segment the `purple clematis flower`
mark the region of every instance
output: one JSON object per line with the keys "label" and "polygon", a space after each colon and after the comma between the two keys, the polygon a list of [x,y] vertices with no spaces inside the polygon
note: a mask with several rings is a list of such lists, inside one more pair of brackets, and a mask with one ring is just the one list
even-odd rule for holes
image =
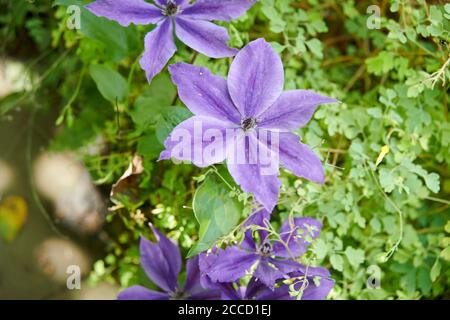
{"label": "purple clematis flower", "polygon": [[183,289],[178,285],[178,277],[181,267],[181,256],[178,246],[151,225],[150,225],[157,239],[155,244],[141,236],[140,244],[141,264],[147,276],[164,292],[154,291],[138,285],[126,289],[119,294],[118,300],[157,300],[184,299],[195,300],[216,299],[220,298],[220,292],[216,290],[204,289],[200,283],[200,278],[199,261],[198,256],[187,261],[186,272],[186,278]]}
{"label": "purple clematis flower", "polygon": [[[280,239],[272,240],[264,229],[258,232],[260,240],[258,243],[251,229],[246,230],[243,242],[238,246],[233,246],[217,252],[217,254],[204,254],[200,256],[200,268],[204,279],[208,282],[232,283],[246,275],[251,274],[263,284],[274,291],[276,281],[287,277],[288,274],[302,270],[302,265],[294,260],[304,254],[312,240],[318,236],[322,224],[313,218],[295,218],[291,221],[287,221],[283,224],[279,233]],[[254,213],[245,226],[248,227],[252,224],[268,229],[270,213],[264,210]]]}
{"label": "purple clematis flower", "polygon": [[146,71],[147,78],[149,82],[163,69],[176,50],[173,34],[174,29],[178,38],[189,47],[209,57],[220,58],[234,56],[238,50],[226,46],[229,38],[226,28],[218,26],[209,21],[215,20],[220,21],[228,21],[243,15],[257,0],[198,0],[193,4],[189,4],[189,0],[155,0],[153,4],[140,0],[96,0],[85,7],[96,15],[105,17],[116,21],[123,26],[127,26],[131,23],[141,25],[156,24],[156,28],[145,36],[145,50],[140,62],[142,69]]}
{"label": "purple clematis flower", "polygon": [[[190,161],[201,168],[227,160],[228,171],[245,192],[253,193],[256,200],[269,211],[277,204],[281,182],[278,177],[280,164],[298,176],[320,183],[324,183],[324,172],[320,159],[309,147],[301,143],[299,137],[290,132],[305,125],[311,118],[317,106],[324,103],[337,102],[335,99],[322,96],[311,91],[303,90],[283,91],[284,81],[284,73],[281,59],[265,39],[258,39],[245,46],[236,56],[231,66],[227,80],[212,74],[208,69],[183,63],[179,63],[169,66],[173,82],[177,85],[180,98],[194,115],[177,126],[165,142],[165,149],[160,156],[160,160],[172,158],[183,161]],[[180,153],[180,137],[189,135],[189,148],[183,148]],[[269,163],[264,163],[265,158],[270,159]],[[267,164],[271,170],[265,171]],[[226,137],[225,143],[221,137]]]}
{"label": "purple clematis flower", "polygon": [[[246,287],[237,286],[230,283],[218,284],[217,288],[221,290],[222,294],[222,299],[229,300],[290,300],[295,298],[290,295],[290,285],[281,283],[272,290],[267,287],[260,281],[253,277],[252,277]],[[301,270],[287,276],[293,281],[293,290],[300,290],[306,277],[307,280],[301,296],[301,300],[322,300],[326,298],[334,285],[334,281],[330,278],[330,274],[327,269],[319,267],[311,267],[307,268],[302,265]],[[315,283],[314,278],[319,278],[319,284]]]}

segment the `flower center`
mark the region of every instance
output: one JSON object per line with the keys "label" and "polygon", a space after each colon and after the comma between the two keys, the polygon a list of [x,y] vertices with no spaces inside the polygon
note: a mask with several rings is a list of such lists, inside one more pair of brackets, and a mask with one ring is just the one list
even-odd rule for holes
{"label": "flower center", "polygon": [[256,127],[256,119],[254,118],[248,118],[241,121],[241,128],[245,131],[247,131]]}
{"label": "flower center", "polygon": [[166,16],[173,16],[179,13],[180,9],[181,8],[177,5],[171,0],[169,0],[167,3],[166,7],[162,9],[162,14]]}
{"label": "flower center", "polygon": [[170,294],[170,299],[173,300],[184,300],[186,299],[188,295],[186,293],[179,289],[177,289],[177,290],[171,293]]}
{"label": "flower center", "polygon": [[269,256],[270,255],[272,251],[272,247],[270,243],[268,242],[264,242],[260,248],[259,250],[261,254],[261,255],[265,256]]}

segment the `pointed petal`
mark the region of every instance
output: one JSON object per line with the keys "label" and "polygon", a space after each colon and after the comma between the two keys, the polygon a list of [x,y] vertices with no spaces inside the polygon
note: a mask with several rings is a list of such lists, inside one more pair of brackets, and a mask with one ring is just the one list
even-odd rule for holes
{"label": "pointed petal", "polygon": [[296,258],[301,256],[306,252],[308,247],[314,239],[318,237],[322,226],[322,223],[312,218],[304,217],[298,217],[291,220],[289,219],[284,222],[280,230],[280,235],[286,245],[287,244],[288,248],[283,244],[279,242],[275,242],[273,245],[274,254],[280,257],[291,258]]}
{"label": "pointed petal", "polygon": [[268,129],[275,129],[287,131],[292,131],[304,126],[305,124],[309,122],[319,104],[337,102],[337,100],[335,99],[323,96],[308,90],[293,90],[289,91],[283,92],[274,104],[260,115],[258,125],[260,127]]}
{"label": "pointed petal", "polygon": [[279,259],[269,258],[270,263],[276,267],[279,271],[283,273],[283,275],[297,271],[301,269],[302,265],[299,263],[291,259]]}
{"label": "pointed petal", "polygon": [[287,286],[282,286],[273,290],[270,289],[266,286],[260,281],[259,281],[253,277],[249,282],[247,286],[246,295],[246,299],[253,300],[289,300],[291,299],[289,295],[289,290]]}
{"label": "pointed petal", "polygon": [[308,266],[301,264],[299,271],[295,272],[292,273],[291,276],[294,277],[307,274],[307,277],[313,277],[330,278],[330,273],[328,269],[322,267],[318,267]]}
{"label": "pointed petal", "polygon": [[256,245],[253,235],[253,233],[251,229],[245,231],[244,236],[244,238],[241,244],[240,242],[240,248],[241,248],[248,251],[256,251],[257,248]]}
{"label": "pointed petal", "polygon": [[252,213],[253,214],[249,216],[246,221],[243,225],[244,227],[254,225],[265,227],[269,224],[270,224],[270,221],[271,213],[264,208]]}
{"label": "pointed petal", "polygon": [[116,21],[123,26],[127,26],[131,23],[143,25],[148,24],[154,24],[161,20],[163,16],[160,9],[153,5],[142,0],[123,0],[119,1],[115,0],[97,0],[84,7],[96,15],[104,17]]}
{"label": "pointed petal", "polygon": [[178,88],[178,92],[181,99],[186,105],[195,115],[212,117],[229,121],[240,125],[240,115],[233,103],[229,95],[226,80],[213,74],[206,67],[199,67],[184,63],[177,63],[169,66],[169,70],[173,82]]}
{"label": "pointed petal", "polygon": [[239,184],[243,191],[248,193],[252,193],[257,201],[263,205],[266,209],[272,211],[277,203],[278,199],[281,182],[278,177],[278,174],[274,175],[262,175],[259,165],[245,164],[235,164],[227,163],[228,170],[237,184]]}
{"label": "pointed petal", "polygon": [[279,97],[282,92],[284,84],[284,73],[282,61],[278,55],[273,49],[270,44],[263,39],[258,39],[247,44],[236,56],[231,66],[228,77],[228,86],[231,97],[238,109],[245,118],[255,117],[271,106]]}
{"label": "pointed petal", "polygon": [[163,235],[159,233],[157,234],[158,241],[157,243],[153,243],[141,236],[140,248],[141,260],[141,264],[148,277],[157,285],[162,289],[168,292],[174,292],[178,287],[177,279],[181,263],[181,259],[178,247]]}
{"label": "pointed petal", "polygon": [[236,289],[233,285],[233,283],[218,283],[217,285],[220,290],[222,294],[221,296],[223,300],[242,300],[243,298],[241,294],[241,290],[236,290]]}
{"label": "pointed petal", "polygon": [[[266,228],[270,223],[270,219],[271,213],[265,209],[262,209],[258,211],[253,213],[246,221],[243,225],[244,228],[247,227],[254,225]],[[251,227],[246,233],[243,244],[244,243],[248,245],[251,244],[255,245],[254,242],[251,232]],[[261,240],[262,241],[267,238],[268,232],[264,230],[259,230],[258,232]],[[248,233],[250,232],[251,239],[248,239],[247,233]]]}
{"label": "pointed petal", "polygon": [[245,135],[245,137],[236,137],[229,153],[227,156],[227,166],[230,173],[238,185],[240,185],[244,192],[252,193],[257,201],[263,205],[265,209],[271,212],[275,206],[278,200],[279,189],[282,182],[278,179],[279,171],[279,166],[277,154],[272,154],[272,150],[267,149],[265,145],[259,141],[257,134],[253,132]]}
{"label": "pointed petal", "polygon": [[276,281],[284,276],[284,273],[279,270],[273,266],[269,264],[270,260],[268,259],[261,259],[259,264],[254,273],[253,276],[260,281],[266,286],[273,290],[275,285]]}
{"label": "pointed petal", "polygon": [[156,28],[146,35],[145,40],[145,50],[140,61],[141,68],[146,72],[147,79],[150,83],[154,76],[160,72],[176,51],[176,47],[173,38],[173,28],[171,19],[166,19],[156,27]]}
{"label": "pointed petal", "polygon": [[239,279],[244,276],[251,271],[252,266],[258,261],[258,256],[254,253],[245,251],[236,247],[229,247],[224,250],[220,251],[214,265],[212,265],[208,273],[208,275],[212,281],[217,282],[233,282]]}
{"label": "pointed petal", "polygon": [[212,21],[212,20],[225,21],[229,21],[233,19],[237,18],[244,14],[251,6],[253,6],[256,0],[198,0],[191,6],[185,9],[182,13],[182,15],[190,18],[197,19]]}
{"label": "pointed petal", "polygon": [[116,298],[119,300],[169,300],[169,295],[166,293],[159,292],[153,291],[141,286],[133,286],[131,287],[126,289],[119,293],[118,297]]}
{"label": "pointed petal", "polygon": [[334,281],[330,279],[325,278],[321,278],[320,281],[319,286],[318,286],[314,283],[313,279],[309,279],[307,288],[304,291],[302,296],[302,300],[322,300],[326,299],[327,296],[334,286]]}
{"label": "pointed petal", "polygon": [[292,300],[291,296],[289,294],[289,287],[285,285],[282,286],[273,290],[273,291],[269,289],[260,292],[258,296],[255,298],[258,300]]}
{"label": "pointed petal", "polygon": [[[297,271],[290,274],[290,277],[293,278],[307,275],[306,276],[308,280],[307,286],[302,295],[302,300],[320,300],[325,299],[333,287],[335,282],[330,277],[330,273],[327,269],[320,267],[316,267],[301,265],[301,268]],[[313,278],[318,277],[320,281],[319,286],[316,286]],[[295,288],[298,289],[304,284],[301,280],[300,282],[296,284]]]}
{"label": "pointed petal", "polygon": [[211,58],[221,58],[233,56],[237,53],[237,49],[230,48],[227,44],[230,38],[227,32],[226,28],[218,26],[210,22],[201,20],[194,20],[183,18],[180,16],[175,16],[175,22],[176,26],[175,31],[178,38],[189,47]]}
{"label": "pointed petal", "polygon": [[234,130],[230,133],[228,129],[230,125],[229,122],[226,122],[212,118],[200,116],[194,116],[184,121],[175,127],[164,143],[165,149],[160,155],[159,160],[175,159],[181,161],[188,161],[199,167],[204,167],[224,161],[226,155],[227,145],[227,135],[232,135]]}
{"label": "pointed petal", "polygon": [[260,293],[265,291],[267,290],[272,291],[260,281],[258,280],[254,277],[252,277],[247,285],[245,293],[245,298],[249,300],[252,300],[256,298]]}
{"label": "pointed petal", "polygon": [[307,145],[300,143],[300,138],[295,134],[283,132],[279,134],[279,156],[281,165],[297,176],[302,177],[317,183],[323,184],[325,180],[325,176],[323,166],[321,161],[315,153]]}
{"label": "pointed petal", "polygon": [[184,287],[184,291],[187,292],[196,292],[203,289],[201,286],[200,281],[200,277],[199,258],[200,257],[196,256],[187,261],[186,266],[186,277]]}
{"label": "pointed petal", "polygon": [[158,244],[165,257],[166,260],[169,264],[172,273],[177,277],[180,272],[181,268],[181,254],[178,245],[172,240],[168,238],[151,224],[149,224],[158,241]]}
{"label": "pointed petal", "polygon": [[185,279],[184,292],[189,293],[188,300],[216,300],[220,299],[221,295],[221,291],[215,286],[209,284],[203,288],[201,280],[202,274],[200,267],[200,256],[196,256],[187,261],[186,280]]}

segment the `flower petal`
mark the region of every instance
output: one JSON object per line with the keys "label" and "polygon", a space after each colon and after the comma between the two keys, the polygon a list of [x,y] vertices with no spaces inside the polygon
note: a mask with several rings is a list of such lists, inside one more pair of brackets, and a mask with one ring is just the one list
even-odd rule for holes
{"label": "flower petal", "polygon": [[203,289],[200,283],[200,281],[199,256],[195,256],[187,261],[186,266],[186,277],[184,287],[184,291],[187,292],[195,292]]}
{"label": "flower petal", "polygon": [[283,286],[276,288],[273,291],[266,286],[260,281],[259,281],[253,277],[250,280],[247,286],[247,289],[245,294],[245,298],[249,300],[290,300],[289,290],[288,286]]}
{"label": "flower petal", "polygon": [[168,238],[150,223],[149,226],[150,226],[158,241],[158,244],[165,257],[165,258],[168,263],[172,273],[177,277],[180,272],[181,268],[181,256],[179,248],[177,244],[172,240]]}
{"label": "flower petal", "polygon": [[185,9],[181,14],[190,18],[206,20],[211,21],[211,20],[226,21],[237,18],[244,14],[251,6],[253,6],[256,0],[197,0],[193,5]]}
{"label": "flower petal", "polygon": [[147,24],[154,24],[161,20],[163,17],[161,10],[155,6],[142,0],[123,0],[119,1],[115,0],[97,0],[84,7],[96,15],[104,17],[116,21],[123,26],[127,26],[131,23],[144,25]]}
{"label": "flower petal", "polygon": [[[187,0],[171,0],[173,1],[178,5],[183,5],[187,3],[189,1]],[[166,6],[168,1],[169,0],[155,0],[155,2],[156,2],[161,6]]]}
{"label": "flower petal", "polygon": [[281,165],[297,176],[302,177],[317,183],[323,184],[325,180],[325,176],[323,167],[321,161],[318,157],[307,145],[301,143],[299,138],[296,134],[282,132],[279,136],[279,156]]}
{"label": "flower petal", "polygon": [[141,264],[144,270],[150,279],[162,289],[168,292],[173,292],[177,290],[178,286],[177,278],[181,267],[181,256],[178,247],[162,234],[156,231],[156,235],[159,242],[153,243],[141,236],[140,248],[141,260]]}
{"label": "flower petal", "polygon": [[247,44],[236,56],[231,66],[228,77],[228,86],[231,97],[238,109],[245,118],[255,117],[271,106],[279,97],[282,92],[284,84],[284,74],[282,61],[278,55],[273,49],[270,44],[263,39],[258,39]]}
{"label": "flower petal", "polygon": [[[175,127],[164,143],[165,149],[160,155],[159,161],[173,158],[180,161],[188,161],[199,167],[205,167],[213,164],[222,162],[226,158],[227,140],[231,140],[235,130],[228,131],[229,123],[214,118],[199,116],[194,116],[184,121]],[[227,135],[231,137],[227,139]]]}
{"label": "flower petal", "polygon": [[285,275],[299,270],[303,267],[302,266],[301,264],[291,259],[279,259],[269,258],[270,263],[273,265],[281,272]]}
{"label": "flower petal", "polygon": [[242,293],[239,287],[237,290],[233,285],[233,283],[218,283],[217,285],[220,290],[222,294],[221,296],[223,301],[224,300],[243,300]]}
{"label": "flower petal", "polygon": [[337,102],[337,100],[335,99],[323,96],[308,90],[293,90],[289,91],[283,92],[273,105],[261,114],[258,122],[258,126],[268,129],[274,129],[292,131],[304,126],[311,118],[319,104]]}
{"label": "flower petal", "polygon": [[229,247],[224,250],[220,251],[215,262],[208,271],[208,275],[212,281],[217,282],[233,282],[239,279],[247,274],[251,269],[253,265],[257,262],[259,257],[254,253],[245,251],[240,249],[236,247]]}
{"label": "flower petal", "polygon": [[282,182],[278,179],[279,171],[279,166],[278,157],[262,143],[261,144],[255,132],[244,135],[245,137],[236,136],[231,148],[228,148],[227,163],[228,170],[238,185],[240,185],[244,192],[252,193],[257,201],[263,205],[265,209],[271,212],[275,206],[278,200],[279,189]]}
{"label": "flower petal", "polygon": [[[306,276],[308,280],[307,286],[304,291],[302,296],[302,300],[321,300],[325,299],[333,287],[335,282],[330,278],[330,273],[327,269],[320,267],[307,267],[302,264],[301,270],[290,274],[291,278]],[[301,288],[303,281],[299,281],[295,286],[296,289]],[[315,276],[319,278],[319,285],[317,286],[314,281]]]}
{"label": "flower petal", "polygon": [[307,288],[304,291],[302,296],[302,300],[322,300],[326,299],[327,296],[334,286],[334,281],[330,279],[325,278],[321,278],[320,281],[319,286],[318,286],[314,283],[313,279],[309,279]]}
{"label": "flower petal", "polygon": [[265,285],[273,291],[276,281],[284,276],[284,273],[279,270],[273,266],[269,264],[270,260],[268,259],[261,259],[259,264],[254,273],[253,276],[260,281]]}
{"label": "flower petal", "polygon": [[221,291],[215,286],[207,286],[203,287],[201,283],[201,271],[199,265],[200,256],[195,256],[187,261],[186,272],[186,277],[183,291],[188,294],[188,300],[215,300],[220,299],[221,295]]}
{"label": "flower petal", "polygon": [[210,22],[201,20],[194,20],[183,18],[180,16],[175,16],[175,22],[176,26],[175,31],[178,38],[189,47],[211,58],[221,58],[233,56],[237,53],[237,49],[231,48],[227,44],[230,38],[227,32],[226,28],[218,26]]}
{"label": "flower petal", "polygon": [[195,115],[204,116],[227,120],[236,124],[240,124],[240,115],[233,103],[228,92],[226,80],[213,74],[206,67],[198,67],[190,64],[182,63],[177,63],[169,66],[169,71],[175,85],[177,85],[180,98]]}
{"label": "flower petal", "polygon": [[[285,244],[278,242],[273,243],[273,250],[276,255],[280,257],[291,258],[296,258],[302,256],[307,250],[308,246],[312,243],[311,241],[318,237],[322,226],[321,222],[312,218],[304,217],[299,217],[297,218],[289,219],[284,222],[280,230],[280,234],[281,238]],[[287,244],[288,248],[284,245]]]}
{"label": "flower petal", "polygon": [[160,72],[176,51],[176,47],[173,38],[173,28],[171,19],[166,19],[156,27],[156,28],[146,35],[145,40],[145,50],[139,64],[146,73],[148,82],[149,81],[150,83],[154,76]]}
{"label": "flower petal", "polygon": [[[255,212],[249,217],[247,219],[243,225],[244,228],[249,227],[253,225],[260,226],[266,228],[270,223],[270,219],[271,213],[265,209],[262,209],[256,212]],[[245,235],[243,244],[250,248],[256,248],[255,245],[251,230],[250,228]],[[267,238],[268,232],[264,230],[260,230],[258,231],[261,241]]]}
{"label": "flower petal", "polygon": [[119,300],[169,300],[169,295],[166,293],[158,292],[150,290],[142,286],[132,286],[120,292],[117,298]]}

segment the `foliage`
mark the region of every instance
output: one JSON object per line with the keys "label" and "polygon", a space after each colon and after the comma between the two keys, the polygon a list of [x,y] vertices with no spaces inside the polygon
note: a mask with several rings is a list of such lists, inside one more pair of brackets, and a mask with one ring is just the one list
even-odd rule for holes
{"label": "foliage", "polygon": [[[303,141],[319,151],[326,166],[326,184],[322,186],[282,173],[282,195],[274,216],[279,222],[290,215],[313,217],[322,221],[324,227],[309,256],[316,264],[329,267],[336,282],[330,299],[384,299],[449,298],[449,262],[450,126],[448,120],[450,13],[450,5],[432,5],[423,0],[415,1],[395,0],[380,2],[380,29],[367,29],[369,1],[261,0],[245,16],[226,25],[232,38],[229,45],[241,47],[250,40],[265,37],[282,56],[286,75],[286,89],[302,88],[311,89],[339,99],[343,103],[320,107],[307,127],[299,131]],[[81,156],[97,184],[109,188],[124,173],[135,152],[143,156],[145,171],[130,191],[114,202],[119,203],[109,215],[106,230],[112,240],[107,256],[96,263],[90,280],[109,279],[125,286],[146,281],[139,267],[137,240],[141,233],[150,235],[144,221],[149,221],[179,242],[186,256],[190,250],[205,249],[216,240],[231,242],[240,240],[235,228],[249,212],[249,198],[230,183],[224,167],[200,169],[190,165],[156,161],[165,138],[173,127],[190,115],[179,100],[166,70],[148,85],[138,63],[143,47],[143,37],[150,27],[134,26],[124,28],[113,22],[94,16],[82,8],[81,30],[68,30],[66,6],[81,1],[67,0],[35,4],[2,0],[10,8],[0,14],[5,53],[14,54],[20,51],[16,39],[28,40],[30,48],[25,57],[38,77],[32,90],[20,94],[16,105],[49,110],[59,106],[58,131],[50,147],[55,150],[73,150]],[[226,75],[230,59],[207,59],[177,42],[178,51],[172,61],[194,61],[218,74]],[[370,289],[365,286],[374,264],[381,272],[381,289]],[[10,96],[0,102],[0,114],[13,114]],[[101,152],[88,152],[94,146]]]}

